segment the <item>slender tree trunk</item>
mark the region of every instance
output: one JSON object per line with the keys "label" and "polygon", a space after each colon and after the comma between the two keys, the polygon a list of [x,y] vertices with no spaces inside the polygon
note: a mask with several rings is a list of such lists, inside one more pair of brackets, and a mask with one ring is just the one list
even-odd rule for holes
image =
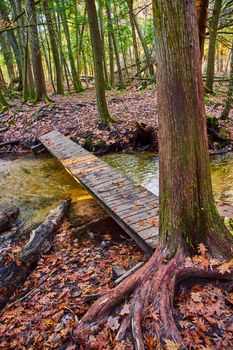
{"label": "slender tree trunk", "polygon": [[24,65],[23,86],[23,90],[22,101],[25,102],[29,100],[29,101],[33,101],[35,98],[34,82],[32,74],[30,59],[29,49],[28,44],[28,30],[27,30],[25,38],[24,55]]}
{"label": "slender tree trunk", "polygon": [[139,78],[141,77],[140,62],[138,50],[137,40],[136,35],[134,19],[133,10],[133,0],[128,0],[129,13],[130,23],[132,35],[133,43],[134,53],[136,64],[137,75]]}
{"label": "slender tree trunk", "polygon": [[46,19],[50,42],[52,54],[55,68],[56,76],[56,93],[64,95],[63,80],[59,52],[57,44],[56,39],[55,29],[53,25],[52,19],[50,14],[51,10],[49,7],[48,2],[49,1],[45,0],[43,2],[43,6],[44,12]]}
{"label": "slender tree trunk", "polygon": [[84,16],[83,14],[84,19],[82,24],[81,31],[80,30],[79,25],[78,14],[78,10],[77,5],[78,7],[78,2],[77,0],[73,0],[75,13],[76,29],[76,55],[77,69],[77,73],[79,77],[79,78],[81,82],[81,52],[80,47],[82,47],[84,30],[85,26],[86,11],[86,7],[85,5],[84,12]]}
{"label": "slender tree trunk", "polygon": [[227,119],[230,111],[232,107],[232,103],[233,85],[233,42],[232,40],[231,55],[230,73],[230,78],[227,95],[225,104],[224,109],[222,113],[221,119]]}
{"label": "slender tree trunk", "polygon": [[88,74],[88,70],[87,66],[86,57],[85,51],[86,50],[82,49],[82,53],[84,68],[84,72],[86,79],[85,77],[86,88],[90,87],[89,86]]}
{"label": "slender tree trunk", "polygon": [[22,97],[22,101],[25,102],[28,100],[32,102],[35,98],[35,91],[34,80],[32,72],[31,61],[29,49],[28,44],[28,34],[29,28],[25,28],[23,27],[25,23],[25,18],[22,16],[19,16],[22,13],[22,1],[20,0],[14,0],[15,12],[17,17],[18,15],[19,17],[17,22],[20,27],[19,30],[19,39],[20,47],[22,54],[22,59],[23,65],[22,69],[23,73],[22,82],[23,82]]}
{"label": "slender tree trunk", "polygon": [[11,48],[8,44],[6,38],[5,33],[2,33],[0,36],[0,41],[2,52],[7,70],[10,82],[11,81],[15,78],[14,62],[12,53]]}
{"label": "slender tree trunk", "polygon": [[199,33],[199,41],[201,57],[202,59],[204,51],[205,35],[207,23],[208,8],[209,0],[195,0],[196,6],[197,17]]}
{"label": "slender tree trunk", "polygon": [[222,0],[215,0],[214,5],[214,7],[212,17],[210,23],[209,45],[208,57],[207,66],[207,75],[205,88],[207,93],[213,93],[214,72],[215,64],[215,54],[217,33],[218,25],[219,18],[222,4]]}
{"label": "slender tree trunk", "polygon": [[102,43],[103,57],[103,64],[105,80],[106,89],[110,89],[109,81],[108,76],[107,66],[106,57],[105,47],[104,32],[103,12],[103,0],[100,0],[99,3],[99,8],[98,12],[99,18],[99,22],[100,34]]}
{"label": "slender tree trunk", "polygon": [[5,92],[7,88],[6,82],[4,78],[3,71],[2,73],[2,69],[0,66],[0,90],[4,91]]}
{"label": "slender tree trunk", "polygon": [[151,77],[155,76],[154,75],[154,72],[153,63],[152,63],[149,51],[144,39],[143,34],[140,27],[138,20],[134,13],[133,12],[134,20],[134,21],[138,34],[139,37],[143,48],[149,71]]}
{"label": "slender tree trunk", "polygon": [[[20,52],[20,51],[16,37],[13,30],[8,30],[7,33],[8,38],[11,46],[14,53],[15,58],[18,70],[19,79],[21,82],[22,78],[22,58]],[[0,12],[2,19],[3,19],[8,23],[10,23],[10,19],[9,19],[6,6],[4,1],[0,1]]]}
{"label": "slender tree trunk", "polygon": [[97,104],[101,126],[108,126],[111,119],[108,111],[105,94],[105,84],[103,68],[103,56],[102,45],[99,28],[98,24],[97,13],[95,4],[95,0],[86,0],[87,9],[90,31],[92,46],[95,74],[95,81]]}
{"label": "slender tree trunk", "polygon": [[112,39],[115,55],[117,67],[119,80],[119,88],[122,89],[125,87],[123,77],[122,70],[121,66],[119,53],[116,39],[112,22],[110,4],[109,6],[106,2],[106,10],[108,19],[108,23],[110,32]]}
{"label": "slender tree trunk", "polygon": [[77,70],[75,66],[75,62],[72,50],[70,35],[67,18],[66,13],[66,11],[63,0],[58,3],[61,11],[60,14],[63,24],[64,31],[67,43],[68,54],[70,63],[72,78],[73,83],[75,91],[78,92],[84,91],[82,86],[80,77]]}
{"label": "slender tree trunk", "polygon": [[36,100],[38,100],[47,99],[47,95],[45,81],[44,73],[40,49],[39,38],[38,34],[37,25],[36,10],[34,0],[26,0],[27,9],[28,15],[28,21],[30,25],[29,29],[30,45],[32,58],[32,62],[34,75],[36,95]]}
{"label": "slender tree trunk", "polygon": [[4,111],[4,110],[8,108],[9,105],[6,99],[5,98],[4,94],[1,88],[1,85],[0,88],[0,113]]}
{"label": "slender tree trunk", "polygon": [[108,22],[108,39],[109,57],[109,61],[110,79],[110,83],[111,87],[114,87],[114,82],[115,78],[114,71],[114,60],[113,45],[111,31],[109,23],[109,20]]}

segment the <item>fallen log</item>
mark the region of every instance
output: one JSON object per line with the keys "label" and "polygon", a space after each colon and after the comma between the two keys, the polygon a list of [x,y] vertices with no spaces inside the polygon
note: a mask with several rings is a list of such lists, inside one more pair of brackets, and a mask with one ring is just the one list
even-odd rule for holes
{"label": "fallen log", "polygon": [[19,213],[19,208],[15,207],[17,206],[14,206],[7,208],[0,212],[0,232],[2,232],[10,228],[13,222],[17,217]]}
{"label": "fallen log", "polygon": [[0,148],[3,147],[10,145],[12,146],[17,145],[21,142],[18,140],[11,140],[13,141],[8,141],[0,143]]}
{"label": "fallen log", "polygon": [[26,245],[22,247],[21,252],[16,256],[15,260],[7,261],[0,268],[0,309],[2,309],[7,303],[15,291],[27,278],[30,273],[36,266],[41,256],[49,251],[52,245],[53,237],[55,232],[60,225],[68,209],[70,202],[70,197],[61,201],[57,207],[51,211],[43,223],[31,232],[30,238]]}
{"label": "fallen log", "polygon": [[[16,230],[8,231],[4,232],[4,234],[1,234],[0,237],[0,246],[7,241],[9,241],[15,239],[16,235],[17,237],[18,232],[17,228]],[[0,252],[1,254],[1,249]]]}

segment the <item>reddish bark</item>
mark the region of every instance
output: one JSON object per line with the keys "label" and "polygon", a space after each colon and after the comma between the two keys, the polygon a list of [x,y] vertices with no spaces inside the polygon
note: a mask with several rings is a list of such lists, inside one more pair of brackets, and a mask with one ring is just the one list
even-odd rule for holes
{"label": "reddish bark", "polygon": [[[145,350],[142,326],[144,318],[148,305],[152,306],[152,312],[156,317],[151,325],[153,334],[157,337],[158,348],[163,346],[165,338],[178,343],[182,349],[181,338],[173,317],[173,299],[177,283],[184,279],[194,276],[209,278],[217,278],[221,276],[217,268],[205,269],[201,266],[187,265],[186,259],[196,253],[198,244],[204,242],[211,256],[220,258],[233,256],[233,238],[225,227],[217,211],[213,197],[209,165],[206,127],[198,34],[195,9],[193,1],[153,0],[153,7],[156,29],[157,58],[158,66],[158,85],[160,188],[160,242],[155,252],[146,265],[116,287],[96,301],[79,323],[75,332],[76,337],[85,349],[91,349],[90,334],[94,335],[99,332],[111,313],[115,314],[118,306],[126,298],[130,297],[130,313],[124,320],[116,338],[120,342],[127,334],[127,330],[131,328],[135,350]],[[232,273],[225,277],[232,280]]]}
{"label": "reddish bark", "polygon": [[199,33],[199,41],[201,57],[203,57],[204,49],[205,35],[207,23],[208,8],[209,0],[196,0],[196,8],[198,25]]}

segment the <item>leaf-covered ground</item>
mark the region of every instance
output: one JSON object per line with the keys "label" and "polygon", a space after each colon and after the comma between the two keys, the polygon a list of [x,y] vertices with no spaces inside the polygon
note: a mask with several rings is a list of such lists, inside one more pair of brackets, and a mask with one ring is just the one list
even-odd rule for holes
{"label": "leaf-covered ground", "polygon": [[[152,86],[144,90],[138,91],[133,87],[128,90],[123,92],[115,91],[110,91],[106,92],[109,109],[112,116],[118,121],[107,130],[100,130],[98,127],[98,116],[95,98],[93,90],[88,90],[79,94],[74,94],[67,96],[52,96],[54,103],[46,105],[43,101],[37,105],[27,104],[22,105],[18,100],[13,101],[10,110],[0,115],[0,142],[12,140],[20,140],[23,145],[30,146],[38,136],[50,131],[56,129],[72,138],[80,144],[87,147],[91,142],[92,150],[105,151],[132,150],[135,122],[142,122],[152,127],[157,131],[157,112],[156,89]],[[215,116],[219,118],[224,105],[225,95],[225,90],[219,90],[215,96],[208,96],[205,98],[207,114]],[[229,122],[220,122],[227,127],[231,134],[231,138],[233,141],[233,112],[231,112]]]}
{"label": "leaf-covered ground", "polygon": [[[21,288],[16,292],[8,306],[0,313],[0,348],[5,350],[12,349],[59,349],[74,350],[80,348],[75,340],[73,331],[76,324],[88,309],[90,304],[86,296],[100,293],[113,287],[112,276],[112,265],[117,265],[123,268],[128,269],[143,259],[143,254],[134,243],[119,234],[117,238],[116,232],[112,235],[110,230],[96,239],[78,239],[73,237],[69,222],[65,221],[56,236],[53,249],[48,255],[44,255],[35,270]],[[186,349],[201,350],[231,350],[233,339],[233,293],[223,289],[223,285],[219,283],[193,283],[189,280],[188,289],[181,288],[175,299],[175,313],[177,324],[181,331]],[[109,317],[107,322],[98,334],[89,334],[93,350],[133,350],[131,337],[119,344],[114,339],[122,320],[129,312],[129,307],[126,299],[124,306],[119,308],[114,315]],[[145,318],[144,323],[146,349],[151,350],[179,350],[181,345],[168,340],[165,341],[165,347],[161,347],[153,333],[151,325],[157,316],[148,310],[148,314]],[[187,260],[187,264],[195,264],[207,269],[217,265],[220,272],[225,273],[232,268],[232,263],[225,264],[209,259],[204,246],[200,244],[199,255],[191,259]],[[17,247],[10,251],[11,255],[17,254],[20,248]]]}
{"label": "leaf-covered ground", "polygon": [[[143,259],[143,254],[132,242],[122,237],[118,237],[116,242],[108,232],[98,239],[98,243],[94,240],[85,238],[80,241],[74,238],[74,240],[67,220],[57,234],[52,252],[41,259],[37,267],[24,284],[13,297],[11,303],[0,313],[0,349],[76,349],[72,333],[74,325],[86,311],[91,304],[84,302],[85,296],[102,292],[112,287],[112,265],[116,264],[121,267],[126,269],[130,268]],[[16,255],[20,248],[16,247],[9,252]]]}
{"label": "leaf-covered ground", "polygon": [[[90,306],[86,296],[102,292],[113,287],[112,276],[112,264],[128,269],[144,259],[142,252],[133,242],[119,235],[123,232],[118,231],[118,236],[109,229],[96,238],[74,239],[72,230],[68,221],[65,221],[55,238],[53,250],[41,259],[36,269],[13,297],[11,301],[0,314],[0,349],[32,349],[49,349],[70,350],[79,349],[73,334],[74,326]],[[105,141],[107,145],[118,144],[120,149],[130,150],[132,146],[131,140],[136,120],[144,122],[148,125],[157,125],[157,116],[155,92],[154,87],[143,91],[108,92],[108,102],[111,113],[120,123],[116,123],[109,131],[97,129],[98,117],[93,92],[89,91],[82,94],[63,97],[53,96],[55,104],[47,105],[41,103],[35,106],[21,105],[16,101],[9,111],[0,116],[0,142],[17,139],[23,143],[30,145],[36,137],[50,130],[57,129],[83,144],[86,138],[91,135],[93,144]],[[207,285],[198,280],[187,289],[181,289],[175,300],[175,313],[177,324],[182,334],[185,346],[191,350],[231,350],[233,342],[233,292],[224,290],[223,285],[210,282]],[[93,349],[100,350],[129,350],[133,349],[130,337],[120,344],[116,344],[114,337],[118,330],[122,318],[129,313],[127,299],[125,305],[118,310],[115,316],[111,317],[98,335],[89,334]],[[219,117],[223,108],[224,94],[220,94],[206,98],[207,113]],[[146,350],[162,349],[149,329],[155,315],[144,320]],[[203,264],[203,268],[211,268],[204,248],[194,262]],[[181,345],[167,340],[164,350],[178,350]],[[20,246],[10,249],[8,258],[12,260],[19,251]],[[231,111],[230,120],[226,124],[233,137],[233,116]],[[225,273],[228,266],[218,265]]]}

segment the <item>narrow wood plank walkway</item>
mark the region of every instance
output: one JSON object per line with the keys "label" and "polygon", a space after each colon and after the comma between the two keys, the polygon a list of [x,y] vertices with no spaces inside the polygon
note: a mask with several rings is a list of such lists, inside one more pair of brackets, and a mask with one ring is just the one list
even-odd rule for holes
{"label": "narrow wood plank walkway", "polygon": [[96,200],[123,229],[140,246],[145,250],[147,254],[151,254],[157,243],[158,239],[158,197],[153,194],[124,175],[119,171],[115,169],[74,142],[57,131],[53,131],[44,135],[39,138],[40,142],[45,146],[47,150],[61,162],[65,168]]}

